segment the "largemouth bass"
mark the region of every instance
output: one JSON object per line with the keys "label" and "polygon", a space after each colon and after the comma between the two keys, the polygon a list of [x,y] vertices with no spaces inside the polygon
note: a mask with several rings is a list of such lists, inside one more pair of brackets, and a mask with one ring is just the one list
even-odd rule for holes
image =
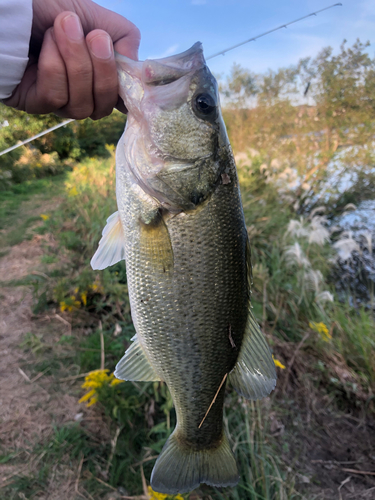
{"label": "largemouth bass", "polygon": [[132,317],[136,331],[133,342],[116,367],[115,376],[122,380],[145,381],[164,381],[169,388],[176,410],[177,424],[156,462],[151,477],[151,486],[156,491],[173,494],[189,491],[204,483],[216,486],[234,486],[239,478],[236,463],[223,427],[223,406],[226,381],[230,381],[235,390],[246,398],[257,399],[270,394],[276,383],[275,366],[266,342],[252,313],[250,301],[251,273],[250,250],[241,201],[235,163],[220,110],[218,87],[204,60],[201,44],[197,43],[185,53],[163,59],[138,62],[117,55],[120,93],[128,110],[127,126],[116,151],[116,190],[118,211],[109,218],[92,263],[93,269],[102,269],[125,258]]}

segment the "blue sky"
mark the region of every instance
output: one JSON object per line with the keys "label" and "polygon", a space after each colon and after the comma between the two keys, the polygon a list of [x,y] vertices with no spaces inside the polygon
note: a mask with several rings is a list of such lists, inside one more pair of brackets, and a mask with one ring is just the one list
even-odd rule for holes
{"label": "blue sky", "polygon": [[[100,4],[125,16],[137,25],[141,31],[142,37],[139,59],[158,58],[184,51],[197,41],[203,42],[205,56],[210,55],[246,39],[317,10],[337,2],[328,0],[154,0],[97,0]],[[342,0],[343,6],[334,8],[267,36],[209,61],[209,66],[214,73],[223,75],[229,72],[234,61],[255,72],[260,72],[297,63],[300,58],[315,55],[320,49],[329,45],[337,50],[345,37],[351,45],[358,37],[363,41],[375,42],[375,0]],[[375,46],[370,46],[368,50],[371,56],[375,56]]]}

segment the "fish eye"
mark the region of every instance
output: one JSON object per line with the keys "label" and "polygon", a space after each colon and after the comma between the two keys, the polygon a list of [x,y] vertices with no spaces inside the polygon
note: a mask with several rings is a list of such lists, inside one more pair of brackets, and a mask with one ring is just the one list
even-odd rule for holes
{"label": "fish eye", "polygon": [[216,110],[216,104],[213,98],[210,94],[204,94],[199,94],[195,99],[195,107],[198,112],[199,113],[206,116],[210,115],[212,112]]}

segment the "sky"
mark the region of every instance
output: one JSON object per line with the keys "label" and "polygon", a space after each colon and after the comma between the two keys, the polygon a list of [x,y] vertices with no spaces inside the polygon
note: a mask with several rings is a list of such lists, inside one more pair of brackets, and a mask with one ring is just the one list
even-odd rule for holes
{"label": "sky", "polygon": [[[140,60],[165,57],[186,50],[197,41],[202,42],[206,57],[268,30],[333,4],[335,0],[153,0],[95,0],[101,5],[126,17],[139,27],[142,37],[139,55]],[[302,58],[316,55],[323,47],[330,46],[337,52],[344,38],[351,45],[358,38],[364,42],[375,43],[375,0],[342,0],[342,7],[336,7],[259,39],[209,61],[209,67],[217,75],[223,76],[229,73],[234,62],[239,63],[245,68],[258,73],[295,64]],[[371,45],[368,50],[370,56],[375,57],[375,47]]]}

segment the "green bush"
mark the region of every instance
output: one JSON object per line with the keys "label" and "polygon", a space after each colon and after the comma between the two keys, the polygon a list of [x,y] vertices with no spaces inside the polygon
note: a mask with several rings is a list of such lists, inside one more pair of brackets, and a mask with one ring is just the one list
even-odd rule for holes
{"label": "green bush", "polygon": [[[126,118],[123,114],[115,110],[111,115],[98,121],[86,120],[72,122],[33,141],[30,146],[22,146],[0,157],[0,190],[8,189],[13,183],[20,183],[27,180],[58,174],[70,169],[74,161],[81,161],[87,157],[98,157],[107,158],[111,155],[106,145],[116,145],[124,129]],[[61,119],[53,115],[42,116],[38,115],[33,116],[13,109],[0,104],[0,151],[9,147],[61,122]]]}

